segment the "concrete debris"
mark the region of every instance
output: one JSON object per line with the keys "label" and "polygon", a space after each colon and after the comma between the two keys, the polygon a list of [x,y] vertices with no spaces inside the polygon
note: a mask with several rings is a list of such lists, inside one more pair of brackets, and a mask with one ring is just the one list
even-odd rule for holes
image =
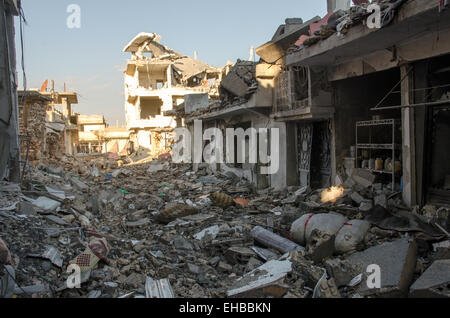
{"label": "concrete debris", "polygon": [[325,267],[327,271],[335,280],[337,287],[345,286],[350,285],[351,280],[361,273],[356,266],[351,264],[348,260],[334,259],[329,259],[325,261]]}
{"label": "concrete debris", "polygon": [[289,260],[281,261],[274,260],[268,262],[257,269],[247,274],[238,280],[233,288],[227,292],[227,297],[251,297],[255,298],[267,296],[282,297],[287,291],[287,287],[280,286],[279,284],[288,273],[292,271],[292,264]]}
{"label": "concrete debris", "polygon": [[47,259],[54,265],[60,268],[62,268],[63,264],[63,260],[58,250],[54,247],[50,246],[45,246],[45,250],[42,254],[38,255],[34,255],[30,254],[29,257],[34,257]]}
{"label": "concrete debris", "polygon": [[44,210],[45,211],[53,211],[57,209],[61,204],[58,202],[50,199],[46,197],[40,197],[36,200],[32,201],[33,205],[40,209]]}
{"label": "concrete debris", "polygon": [[149,277],[147,277],[146,280],[145,286],[146,298],[156,299],[161,298],[176,298],[175,294],[170,284],[169,280],[165,279],[160,280],[156,281]]}
{"label": "concrete debris", "polygon": [[447,240],[442,242],[433,244],[433,250],[435,253],[434,257],[432,257],[436,260],[443,259],[450,259],[450,240]]}
{"label": "concrete debris", "polygon": [[195,235],[194,236],[195,239],[199,240],[203,240],[207,235],[212,237],[212,239],[215,239],[220,232],[220,230],[219,226],[215,225],[215,226],[210,227],[203,230]]}
{"label": "concrete debris", "polygon": [[[150,183],[147,176],[152,160],[136,164],[123,157],[121,169],[104,157],[88,160],[63,155],[59,160],[44,162],[38,167],[30,167],[29,177],[32,181],[19,186],[4,183],[2,195],[0,222],[2,237],[0,244],[0,262],[17,266],[14,271],[18,287],[0,271],[1,293],[10,297],[35,297],[130,298],[203,297],[256,297],[315,298],[352,297],[357,293],[362,297],[387,296],[387,291],[399,291],[396,295],[405,296],[412,281],[416,265],[417,246],[399,238],[402,234],[393,229],[387,231],[371,225],[376,224],[387,225],[377,219],[362,220],[373,215],[382,207],[378,206],[363,215],[354,194],[358,193],[363,202],[386,193],[372,185],[367,188],[356,182],[333,202],[321,202],[322,189],[313,192],[308,188],[291,187],[288,191],[256,191],[234,174],[224,174],[201,165],[197,171],[190,165],[177,165],[168,161],[163,163],[167,168],[153,172]],[[433,237],[434,251],[426,251],[427,242],[421,244],[422,269],[418,274],[426,272],[429,262],[445,258],[447,246],[439,237]],[[379,264],[382,270],[382,288],[374,292],[365,289],[366,267],[371,264]],[[82,278],[80,288],[75,290],[68,287],[66,270],[72,263],[80,266]],[[95,163],[100,177],[90,174]],[[396,211],[389,199],[386,210]],[[82,165],[90,168],[85,173],[80,169]],[[109,174],[115,175],[109,179],[102,177]],[[419,234],[416,241],[423,242]],[[437,208],[433,215],[438,216]]]}
{"label": "concrete debris", "polygon": [[416,282],[412,285],[410,289],[410,293],[409,297],[414,298],[450,298],[450,260],[448,259],[446,260],[441,260],[434,262]]}
{"label": "concrete debris", "polygon": [[364,169],[354,169],[352,177],[353,181],[362,186],[365,188],[372,186],[375,181],[376,177],[376,176],[369,171],[368,171]]}
{"label": "concrete debris", "polygon": [[380,288],[369,288],[368,284],[363,283],[358,290],[359,295],[376,295],[382,297],[406,297],[409,287],[412,282],[417,259],[417,243],[406,238],[403,238],[392,242],[388,242],[368,249],[362,252],[355,253],[347,258],[352,265],[359,266],[361,273],[366,273],[370,265],[378,265],[381,272],[381,284]]}

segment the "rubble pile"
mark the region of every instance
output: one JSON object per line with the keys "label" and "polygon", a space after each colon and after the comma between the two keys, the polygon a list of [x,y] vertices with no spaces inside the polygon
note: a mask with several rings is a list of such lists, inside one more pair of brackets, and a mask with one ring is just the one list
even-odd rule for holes
{"label": "rubble pile", "polygon": [[312,46],[319,42],[328,38],[334,34],[338,34],[338,36],[345,36],[351,27],[364,23],[372,13],[368,8],[369,5],[374,4],[378,4],[380,7],[381,16],[380,27],[383,28],[389,25],[394,19],[397,13],[397,11],[407,0],[375,0],[370,3],[366,2],[356,3],[347,10],[339,10],[333,13],[330,13],[320,21],[312,24],[310,30],[309,35],[302,35],[296,43],[294,47],[290,48],[290,52],[298,51],[306,47]]}
{"label": "rubble pile", "polygon": [[240,101],[248,100],[249,96],[253,94],[258,89],[258,83],[256,79],[256,63],[251,61],[244,61],[238,60],[227,75],[227,76],[223,78],[220,88],[220,93],[222,106],[232,105]]}
{"label": "rubble pile", "polygon": [[[64,155],[60,160],[53,159],[32,169],[21,186],[8,183],[0,183],[0,297],[162,298],[167,297],[283,297],[287,298],[398,297],[432,295],[450,297],[448,262],[449,257],[448,210],[429,207],[406,212],[399,197],[391,194],[370,175],[357,170],[330,199],[330,188],[313,191],[308,188],[291,187],[284,191],[255,190],[245,181],[235,176],[212,171],[208,165],[200,165],[196,172],[191,165],[176,165],[167,160],[134,163],[128,158],[110,159],[103,157],[88,161]],[[367,288],[368,266],[375,263],[382,269],[381,287]],[[79,270],[78,289],[76,275],[77,266]]]}

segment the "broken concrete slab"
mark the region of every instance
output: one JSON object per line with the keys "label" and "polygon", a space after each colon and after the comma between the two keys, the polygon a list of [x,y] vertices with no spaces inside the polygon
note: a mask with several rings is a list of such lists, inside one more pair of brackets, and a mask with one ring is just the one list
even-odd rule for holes
{"label": "broken concrete slab", "polygon": [[357,192],[353,192],[351,195],[351,199],[356,203],[359,205],[366,199]]}
{"label": "broken concrete slab", "polygon": [[268,262],[255,270],[245,275],[237,281],[234,287],[226,293],[228,297],[258,297],[270,295],[276,297],[281,297],[286,293],[288,288],[281,286],[281,282],[292,269],[292,264],[290,260],[278,261],[279,260],[274,260]]}
{"label": "broken concrete slab", "polygon": [[366,188],[370,187],[375,182],[376,176],[369,171],[365,169],[355,169],[354,168],[353,173],[351,178],[358,184]]}
{"label": "broken concrete slab", "polygon": [[151,222],[149,218],[146,218],[139,220],[135,222],[128,222],[127,221],[126,226],[131,228],[140,227],[144,226],[150,223]]}
{"label": "broken concrete slab", "polygon": [[145,286],[146,298],[157,299],[161,299],[176,298],[176,296],[168,279],[164,279],[156,281],[149,277],[147,277],[146,280]]}
{"label": "broken concrete slab", "polygon": [[36,216],[37,214],[32,204],[25,201],[18,203],[18,214],[22,215],[31,216]]}
{"label": "broken concrete slab", "polygon": [[210,227],[203,230],[195,235],[194,236],[195,239],[197,240],[201,240],[205,238],[205,236],[209,235],[212,239],[215,239],[219,233],[220,231],[220,230],[219,226],[215,225],[215,226]]}
{"label": "broken concrete slab", "polygon": [[265,261],[269,261],[275,259],[277,259],[279,256],[275,253],[270,250],[254,246],[250,248],[258,255],[256,256],[258,256]]}
{"label": "broken concrete slab", "polygon": [[371,200],[363,200],[360,205],[359,210],[362,212],[368,212],[372,210],[374,206],[373,201]]}
{"label": "broken concrete slab", "polygon": [[434,260],[445,259],[450,259],[450,240],[447,240],[442,242],[433,244],[433,251],[435,252],[434,259]]}
{"label": "broken concrete slab", "polygon": [[387,208],[387,196],[384,194],[383,194],[376,196],[374,199],[374,205],[376,206],[378,205],[384,207],[382,208]]}
{"label": "broken concrete slab", "polygon": [[46,218],[52,222],[59,225],[64,226],[70,226],[71,224],[66,222],[62,219],[54,215],[46,215],[45,218]]}
{"label": "broken concrete slab", "polygon": [[450,298],[450,260],[439,260],[434,262],[416,282],[411,286],[409,298]]}
{"label": "broken concrete slab", "polygon": [[46,246],[44,251],[40,254],[29,254],[28,257],[39,258],[47,259],[48,260],[54,265],[60,268],[62,268],[63,262],[63,260],[60,253],[55,247],[51,246]]}
{"label": "broken concrete slab", "polygon": [[226,251],[225,256],[226,260],[231,264],[246,264],[251,258],[255,256],[255,255],[254,251],[249,248],[245,247],[231,247]]}
{"label": "broken concrete slab", "polygon": [[396,297],[407,297],[408,289],[412,282],[417,260],[417,245],[413,239],[403,238],[392,242],[388,242],[351,255],[347,259],[353,265],[358,266],[361,273],[366,273],[369,265],[379,265],[381,272],[381,288],[369,288],[364,280],[357,292],[363,296]]}
{"label": "broken concrete slab", "polygon": [[62,204],[54,200],[50,199],[46,197],[39,197],[39,198],[33,201],[32,202],[33,205],[45,211],[53,211],[57,209]]}
{"label": "broken concrete slab", "polygon": [[185,109],[185,114],[191,114],[191,113],[196,111],[196,110],[208,108],[209,106],[208,94],[189,94],[184,97],[185,103],[184,101]]}
{"label": "broken concrete slab", "polygon": [[88,187],[85,183],[74,177],[71,177],[70,180],[75,188],[76,188],[81,191],[84,191],[88,189]]}

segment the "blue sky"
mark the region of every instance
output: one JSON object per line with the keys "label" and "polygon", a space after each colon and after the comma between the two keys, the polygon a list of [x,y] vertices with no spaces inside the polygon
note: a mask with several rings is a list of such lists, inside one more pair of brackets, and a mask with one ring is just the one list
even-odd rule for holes
{"label": "blue sky", "polygon": [[[74,111],[83,114],[103,114],[111,125],[124,123],[124,104],[123,71],[129,54],[122,52],[124,46],[139,32],[153,32],[162,35],[162,43],[183,54],[190,56],[197,50],[199,60],[217,66],[223,66],[228,60],[234,62],[238,59],[248,59],[250,46],[258,46],[270,40],[277,28],[287,18],[300,17],[305,21],[317,15],[323,16],[326,12],[326,0],[282,0],[278,1],[258,0],[230,0],[226,1],[206,0],[185,1],[181,0],[162,1],[144,0],[113,1],[109,0],[22,0],[24,12],[28,22],[24,32],[25,50],[25,65],[29,88],[40,88],[45,79],[53,79],[57,90],[63,90],[63,83],[67,83],[68,90],[79,93],[79,104],[74,106]],[[81,29],[68,29],[66,22],[68,17],[67,8],[72,3],[81,6]],[[17,57],[20,70],[21,46],[17,44]],[[16,43],[19,44],[19,29],[16,28]]]}

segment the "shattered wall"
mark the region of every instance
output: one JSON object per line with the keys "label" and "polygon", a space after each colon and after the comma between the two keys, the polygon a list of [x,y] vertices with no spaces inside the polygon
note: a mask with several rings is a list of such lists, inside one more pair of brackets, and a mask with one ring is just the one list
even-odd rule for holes
{"label": "shattered wall", "polygon": [[34,165],[38,164],[44,151],[46,139],[45,137],[46,133],[46,106],[43,102],[31,101],[19,105],[19,125],[20,135],[28,138],[21,138],[21,155],[23,159],[27,158],[27,152],[28,154],[28,161]]}

